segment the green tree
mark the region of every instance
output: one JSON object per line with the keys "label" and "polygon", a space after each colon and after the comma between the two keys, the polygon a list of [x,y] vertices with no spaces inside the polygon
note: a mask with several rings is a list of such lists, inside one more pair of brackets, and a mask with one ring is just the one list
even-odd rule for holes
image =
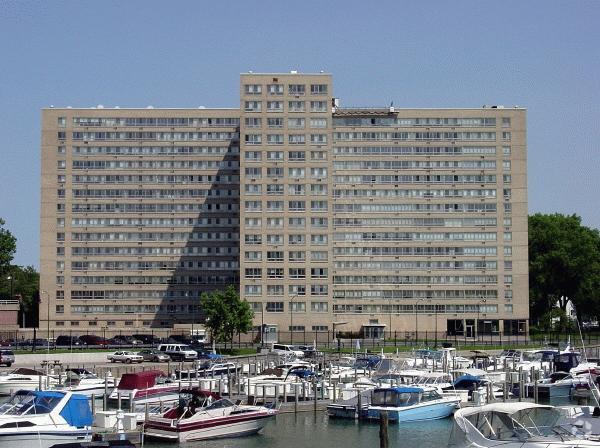
{"label": "green tree", "polygon": [[217,290],[210,293],[203,293],[201,297],[201,306],[204,311],[206,320],[205,324],[210,330],[213,339],[219,342],[223,342],[232,341],[235,333],[247,333],[252,327],[253,313],[250,306],[246,300],[241,300],[234,286],[229,285],[225,290]]}
{"label": "green tree", "polygon": [[557,303],[563,312],[566,308],[566,304],[569,299],[573,302],[579,315],[597,315],[600,308],[598,301],[598,289],[600,277],[600,233],[595,229],[591,229],[582,225],[580,216],[575,215],[567,216],[560,214],[537,214],[529,216],[529,279],[531,316],[543,316]]}
{"label": "green tree", "polygon": [[8,270],[16,249],[16,239],[10,232],[10,231],[4,228],[5,221],[0,217],[0,272],[3,276]]}

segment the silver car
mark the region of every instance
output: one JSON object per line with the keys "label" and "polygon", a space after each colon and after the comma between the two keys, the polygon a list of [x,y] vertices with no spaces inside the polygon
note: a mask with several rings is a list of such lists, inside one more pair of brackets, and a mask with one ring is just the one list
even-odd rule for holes
{"label": "silver car", "polygon": [[144,361],[157,362],[167,362],[171,360],[170,356],[158,350],[154,349],[145,349],[138,352],[137,354],[143,357]]}
{"label": "silver car", "polygon": [[15,361],[15,356],[12,350],[6,350],[2,349],[4,350],[0,350],[0,365],[5,365],[9,368]]}

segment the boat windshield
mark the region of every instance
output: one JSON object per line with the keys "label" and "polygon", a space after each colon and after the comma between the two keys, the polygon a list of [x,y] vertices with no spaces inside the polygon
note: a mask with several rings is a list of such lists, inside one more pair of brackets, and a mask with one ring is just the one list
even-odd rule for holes
{"label": "boat windshield", "polygon": [[225,408],[234,406],[234,403],[227,399],[221,399],[216,401],[209,406],[204,409],[208,411],[209,410]]}
{"label": "boat windshield", "polygon": [[556,435],[556,424],[561,415],[557,410],[548,408],[531,408],[518,411],[512,414],[491,411],[489,412],[482,412],[466,417],[485,438],[495,440],[509,440],[516,439],[523,441],[534,438]]}
{"label": "boat windshield", "polygon": [[377,406],[385,406],[396,407],[409,406],[419,403],[419,392],[397,392],[392,389],[389,390],[379,390],[374,393],[371,404]]}
{"label": "boat windshield", "polygon": [[543,355],[542,353],[536,352],[524,352],[522,356],[522,360],[524,361],[533,362],[538,362],[542,361]]}
{"label": "boat windshield", "polygon": [[46,393],[40,394],[32,394],[24,395],[16,394],[7,402],[0,406],[0,415],[27,415],[46,414],[51,412],[63,398],[63,394],[57,395]]}

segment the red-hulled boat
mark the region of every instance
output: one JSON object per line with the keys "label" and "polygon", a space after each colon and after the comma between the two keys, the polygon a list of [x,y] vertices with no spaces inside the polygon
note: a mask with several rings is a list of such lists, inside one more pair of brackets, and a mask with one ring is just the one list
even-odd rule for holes
{"label": "red-hulled boat", "polygon": [[218,396],[217,394],[196,389],[182,391],[179,404],[160,416],[150,416],[145,424],[144,432],[146,437],[170,441],[183,442],[228,437],[235,437],[257,433],[265,426],[269,419],[274,418],[277,413],[275,409],[265,407],[235,404],[229,400]]}
{"label": "red-hulled boat", "polygon": [[124,374],[121,378],[117,387],[110,395],[109,399],[114,400],[118,400],[119,396],[126,401],[133,400],[134,404],[141,404],[153,402],[173,402],[178,400],[180,387],[178,382],[173,381],[169,378],[160,370],[149,370],[140,372]]}

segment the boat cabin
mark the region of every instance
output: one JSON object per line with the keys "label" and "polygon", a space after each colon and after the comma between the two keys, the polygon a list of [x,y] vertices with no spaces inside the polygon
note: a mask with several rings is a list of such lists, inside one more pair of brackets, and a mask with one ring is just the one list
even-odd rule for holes
{"label": "boat cabin", "polygon": [[424,402],[440,399],[441,395],[434,389],[425,389],[418,387],[393,387],[391,388],[378,388],[374,390],[371,405],[385,407],[403,407],[415,405]]}
{"label": "boat cabin", "polygon": [[133,373],[128,373],[123,375],[118,385],[118,390],[125,390],[146,389],[167,381],[167,379],[162,371],[156,370],[151,370],[149,371],[145,371]]}
{"label": "boat cabin", "polygon": [[581,362],[581,354],[574,352],[565,352],[567,353],[554,354],[554,361],[555,371],[569,372],[570,369],[578,366]]}

